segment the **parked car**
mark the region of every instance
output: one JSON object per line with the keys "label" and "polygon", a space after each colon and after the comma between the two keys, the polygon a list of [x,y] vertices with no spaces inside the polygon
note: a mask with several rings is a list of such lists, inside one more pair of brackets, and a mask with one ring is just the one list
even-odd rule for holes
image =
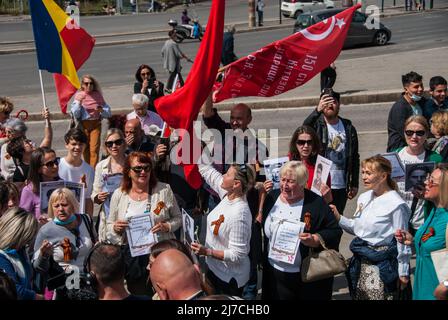
{"label": "parked car", "polygon": [[290,17],[296,19],[301,13],[308,12],[325,9],[334,8],[334,2],[330,0],[284,0],[281,4],[281,11],[284,17]]}
{"label": "parked car", "polygon": [[[361,12],[355,11],[344,45],[344,48],[354,46],[354,45],[371,43],[375,45],[386,45],[390,40],[392,35],[389,29],[381,23],[379,23],[379,28],[373,28],[369,29],[366,25],[366,23],[368,16]],[[294,27],[294,33],[304,29],[314,24],[329,18],[343,11],[345,9],[328,9],[300,14],[297,18]]]}

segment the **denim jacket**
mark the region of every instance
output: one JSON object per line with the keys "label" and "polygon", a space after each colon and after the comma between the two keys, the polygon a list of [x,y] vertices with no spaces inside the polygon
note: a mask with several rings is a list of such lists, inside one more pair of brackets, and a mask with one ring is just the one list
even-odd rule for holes
{"label": "denim jacket", "polygon": [[350,260],[348,268],[346,272],[350,293],[353,297],[356,290],[361,268],[361,259],[363,258],[371,262],[379,268],[380,278],[384,283],[386,293],[390,293],[396,290],[397,286],[398,275],[397,244],[395,238],[393,238],[387,249],[382,251],[377,251],[370,247],[367,242],[357,237],[352,240],[350,246],[350,250],[354,253]]}
{"label": "denim jacket", "polygon": [[[74,100],[71,105],[71,112],[76,120],[80,121],[83,120],[91,120],[89,115],[87,111],[83,108],[80,102],[76,100]],[[107,103],[102,106],[103,110],[101,113],[100,117],[103,118],[109,118],[112,116],[110,107]]]}

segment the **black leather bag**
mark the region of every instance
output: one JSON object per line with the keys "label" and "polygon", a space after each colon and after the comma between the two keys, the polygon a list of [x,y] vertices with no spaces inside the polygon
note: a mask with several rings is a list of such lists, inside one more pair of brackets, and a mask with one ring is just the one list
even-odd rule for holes
{"label": "black leather bag", "polygon": [[132,257],[131,254],[130,249],[128,244],[120,246],[124,257],[126,266],[125,279],[129,282],[135,282],[144,279],[146,280],[148,276],[147,266],[149,262],[149,255],[145,255],[136,257]]}

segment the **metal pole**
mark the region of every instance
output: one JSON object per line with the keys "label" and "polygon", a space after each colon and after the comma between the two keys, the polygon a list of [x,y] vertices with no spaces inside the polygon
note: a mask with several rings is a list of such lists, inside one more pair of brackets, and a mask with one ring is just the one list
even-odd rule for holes
{"label": "metal pole", "polygon": [[282,20],[281,5],[281,1],[283,0],[279,0],[279,24],[282,24]]}
{"label": "metal pole", "polygon": [[384,12],[384,0],[382,0],[381,3],[381,12]]}
{"label": "metal pole", "polygon": [[[41,90],[42,95],[43,105],[44,110],[48,109],[47,108],[45,94],[43,83],[42,72],[39,68],[39,74]],[[49,126],[49,119],[45,119],[46,128],[47,127]]]}
{"label": "metal pole", "polygon": [[393,0],[393,5],[395,8],[396,4],[396,0]]}
{"label": "metal pole", "polygon": [[138,16],[139,11],[138,6],[138,0],[134,0],[136,1],[136,13]]}

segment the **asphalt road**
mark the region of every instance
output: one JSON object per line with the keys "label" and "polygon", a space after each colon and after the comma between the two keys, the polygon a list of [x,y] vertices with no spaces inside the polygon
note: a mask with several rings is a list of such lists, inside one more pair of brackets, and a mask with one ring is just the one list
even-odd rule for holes
{"label": "asphalt road", "polygon": [[[384,47],[373,47],[367,46],[343,50],[338,60],[354,59],[364,57],[373,57],[380,54],[391,53],[405,53],[415,49],[444,47],[448,45],[448,26],[446,22],[448,18],[448,11],[438,11],[419,14],[414,14],[384,18],[380,20],[392,30],[392,43]],[[80,70],[79,75],[87,73],[95,75],[103,87],[109,87],[133,83],[136,66],[145,63],[151,65],[162,81],[166,81],[167,75],[162,68],[160,51],[164,42],[153,42],[143,44],[123,45],[95,48],[90,58]],[[38,80],[37,63],[35,53],[0,55],[0,86],[5,94],[12,97],[20,95],[37,94],[41,91]],[[292,28],[237,34],[235,41],[235,51],[238,56],[246,55],[267,44],[292,34]],[[199,42],[191,40],[180,45],[187,56],[194,57],[199,46]],[[54,91],[51,74],[43,72],[45,88],[50,91]],[[186,76],[192,65],[184,61],[182,74]]]}

